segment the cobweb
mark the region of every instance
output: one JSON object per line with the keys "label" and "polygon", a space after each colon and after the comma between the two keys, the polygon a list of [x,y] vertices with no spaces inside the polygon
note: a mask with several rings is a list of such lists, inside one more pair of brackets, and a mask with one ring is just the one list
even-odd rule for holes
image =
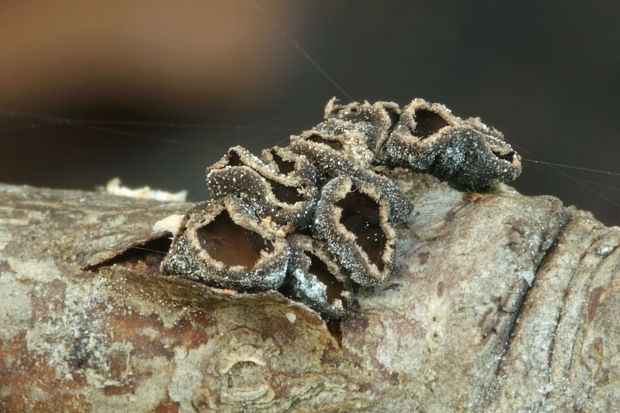
{"label": "cobweb", "polygon": [[[219,159],[229,146],[241,144],[256,153],[262,148],[287,143],[290,134],[296,134],[319,122],[322,117],[322,107],[333,94],[339,96],[344,101],[365,99],[353,90],[349,90],[332,72],[333,68],[323,66],[295,36],[259,2],[253,0],[248,3],[264,21],[324,82],[326,91],[324,98],[308,101],[303,105],[265,116],[242,118],[231,124],[219,123],[209,119],[205,121],[120,119],[86,119],[0,107],[0,138],[4,145],[0,158],[0,182],[54,186],[71,186],[82,189],[91,189],[116,176],[133,185],[148,185],[172,191],[190,189],[190,200],[197,201],[209,197],[203,180],[205,167]],[[515,181],[514,186],[523,193],[532,194],[536,192],[557,195],[567,204],[575,204],[580,208],[592,210],[596,216],[610,224],[620,224],[620,170],[614,167],[620,164],[620,155],[604,147],[583,144],[577,145],[564,142],[562,136],[546,137],[561,150],[556,156],[541,155],[520,137],[507,134],[507,141],[521,153],[524,165],[524,179]],[[75,162],[63,169],[63,148],[83,147],[83,163]],[[545,182],[544,190],[532,190],[532,182]],[[456,113],[464,117],[479,115],[485,120],[485,113]],[[14,144],[18,139],[31,143],[25,147]],[[93,149],[102,153],[95,158],[87,152]],[[525,112],[523,122],[529,121]],[[21,169],[29,172],[16,174]],[[493,124],[501,130],[502,124]],[[441,102],[450,107],[450,102]]]}

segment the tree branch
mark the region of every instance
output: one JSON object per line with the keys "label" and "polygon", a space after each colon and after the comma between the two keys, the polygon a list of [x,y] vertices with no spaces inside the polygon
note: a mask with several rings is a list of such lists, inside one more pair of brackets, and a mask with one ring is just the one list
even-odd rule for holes
{"label": "tree branch", "polygon": [[462,193],[428,175],[406,173],[395,179],[414,203],[414,216],[399,233],[397,274],[379,287],[358,292],[353,311],[339,322],[325,323],[319,314],[277,292],[246,294],[212,288],[181,278],[160,275],[159,268],[170,235],[153,225],[173,214],[183,214],[189,204],[169,204],[83,192],[0,185],[0,411],[129,411],[282,410],[473,411],[557,410],[610,411],[618,408],[620,281],[620,227],[606,228],[587,213],[564,207],[559,200],[548,196],[525,197],[503,184],[492,194]]}

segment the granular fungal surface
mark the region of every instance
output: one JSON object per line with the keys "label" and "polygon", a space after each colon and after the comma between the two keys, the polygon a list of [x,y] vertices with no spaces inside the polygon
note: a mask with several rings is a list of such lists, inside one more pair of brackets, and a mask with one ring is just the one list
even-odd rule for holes
{"label": "granular fungal surface", "polygon": [[329,319],[337,319],[345,314],[357,288],[377,286],[389,279],[394,270],[396,229],[407,221],[415,207],[390,176],[403,168],[411,171],[430,173],[460,188],[479,191],[490,189],[499,183],[514,180],[521,172],[520,156],[504,141],[501,132],[482,123],[479,118],[460,119],[443,105],[416,99],[402,108],[391,102],[340,104],[333,98],[325,108],[325,120],[307,131],[291,136],[289,146],[266,148],[259,157],[240,146],[232,147],[218,162],[207,168],[206,182],[213,200],[200,204],[188,211],[162,265],[162,272],[172,275],[183,275],[212,286],[248,292],[278,290],[289,297],[303,302]]}

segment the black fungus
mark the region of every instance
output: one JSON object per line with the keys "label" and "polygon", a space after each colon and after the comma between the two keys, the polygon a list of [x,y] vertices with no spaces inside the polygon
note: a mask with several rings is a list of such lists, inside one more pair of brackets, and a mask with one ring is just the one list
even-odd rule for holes
{"label": "black fungus", "polygon": [[388,200],[372,184],[353,177],[343,176],[331,180],[323,189],[322,196],[318,203],[315,216],[314,235],[325,243],[327,249],[341,266],[349,273],[352,280],[361,285],[375,285],[385,280],[389,275],[393,267],[393,259],[396,240],[396,233],[389,221],[390,210]]}
{"label": "black fungus", "polygon": [[[292,174],[287,175],[279,173],[241,147],[232,148],[227,155],[207,169],[206,181],[213,199],[220,199],[229,195],[240,199],[262,218],[269,218],[282,225],[291,225],[297,228],[303,228],[310,224],[314,208],[318,195],[318,190],[313,182],[305,177]],[[229,160],[232,154],[240,158],[242,163],[235,166],[229,166]]]}
{"label": "black fungus", "polygon": [[392,102],[355,102],[341,104],[334,98],[328,102],[324,114],[325,119],[310,130],[291,136],[289,146],[263,149],[260,159],[241,146],[231,147],[223,158],[208,168],[206,180],[214,200],[198,204],[187,213],[167,255],[161,266],[166,274],[181,274],[213,286],[246,291],[277,289],[293,299],[301,301],[331,321],[343,317],[351,306],[355,285],[374,286],[388,279],[394,271],[395,227],[410,219],[413,206],[410,199],[390,177],[400,168],[431,174],[469,189],[484,190],[502,182],[514,180],[521,171],[520,156],[504,141],[502,133],[482,123],[479,118],[460,119],[443,105],[416,99],[403,108]]}
{"label": "black fungus", "polygon": [[378,157],[385,163],[406,167],[417,171],[430,173],[440,178],[457,184],[468,189],[483,190],[499,183],[515,180],[521,172],[520,158],[503,138],[500,132],[483,124],[478,118],[462,119],[453,115],[445,106],[426,102],[422,99],[416,99],[407,106],[403,110],[398,124],[387,140]]}
{"label": "black fungus", "polygon": [[292,250],[286,278],[284,282],[283,289],[288,295],[303,302],[311,308],[320,312],[328,318],[338,318],[342,317],[350,301],[351,293],[346,287],[347,277],[342,273],[340,265],[333,260],[321,242],[308,236],[299,234],[293,234],[287,239]]}
{"label": "black fungus", "polygon": [[217,287],[249,291],[257,291],[279,288],[284,280],[289,256],[289,247],[282,234],[282,228],[273,222],[265,224],[246,206],[237,199],[228,197],[221,200],[199,203],[186,213],[179,230],[174,238],[169,252],[162,263],[162,271],[167,274],[181,274],[198,281]]}

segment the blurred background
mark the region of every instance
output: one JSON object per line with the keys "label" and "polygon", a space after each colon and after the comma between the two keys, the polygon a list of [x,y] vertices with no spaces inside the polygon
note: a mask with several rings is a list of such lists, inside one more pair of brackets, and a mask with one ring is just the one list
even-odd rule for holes
{"label": "blurred background", "polygon": [[172,191],[188,189],[190,201],[207,198],[203,169],[221,157],[230,145],[240,144],[257,153],[262,148],[285,142],[289,135],[307,129],[321,120],[325,103],[334,95],[344,100],[392,100],[404,105],[414,97],[441,102],[463,117],[476,116],[501,130],[524,158],[524,173],[513,185],[524,194],[551,194],[594,214],[606,224],[620,225],[620,1],[551,1],[541,2],[317,1],[295,2],[283,0],[193,1],[56,1],[0,2],[0,182],[64,188],[91,189],[117,176],[129,187],[144,186]]}

